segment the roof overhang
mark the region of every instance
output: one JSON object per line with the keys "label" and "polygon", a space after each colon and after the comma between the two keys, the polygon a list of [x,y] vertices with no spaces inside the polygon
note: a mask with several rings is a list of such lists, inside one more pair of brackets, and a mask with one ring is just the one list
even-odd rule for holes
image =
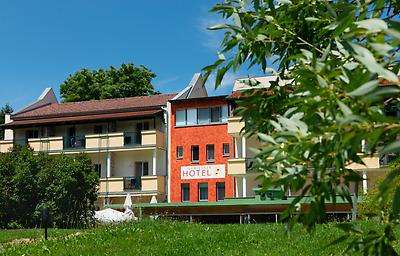
{"label": "roof overhang", "polygon": [[89,115],[85,115],[64,117],[42,118],[31,119],[23,120],[16,120],[9,123],[0,125],[0,128],[5,129],[22,128],[27,127],[44,126],[55,125],[72,124],[92,122],[100,122],[116,120],[126,120],[147,118],[156,116],[162,113],[163,111],[159,109],[154,110],[148,110],[132,112],[110,113],[105,114]]}

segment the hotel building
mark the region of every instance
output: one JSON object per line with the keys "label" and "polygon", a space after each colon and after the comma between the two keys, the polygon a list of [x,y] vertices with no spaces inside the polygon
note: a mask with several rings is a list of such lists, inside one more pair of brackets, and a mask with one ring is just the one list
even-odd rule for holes
{"label": "hotel building", "polygon": [[[98,200],[99,208],[107,205],[120,209],[128,192],[133,196],[133,202],[145,204],[156,199],[159,204],[150,209],[149,213],[171,212],[171,208],[176,212],[181,211],[181,206],[203,205],[215,207],[211,210],[196,208],[189,208],[181,214],[194,214],[200,211],[204,214],[225,214],[229,212],[233,214],[244,214],[251,211],[261,213],[281,211],[289,203],[281,200],[273,202],[261,202],[256,192],[262,182],[255,178],[261,173],[249,172],[255,154],[249,149],[259,147],[260,143],[255,136],[246,136],[243,131],[246,124],[241,117],[233,115],[243,91],[251,88],[242,80],[237,80],[234,85],[232,94],[228,96],[208,96],[202,76],[196,73],[187,87],[177,94],[165,94],[106,100],[98,100],[70,103],[58,103],[52,89],[46,89],[38,100],[21,110],[6,116],[6,123],[1,126],[5,131],[5,138],[0,143],[0,152],[6,152],[16,144],[29,145],[35,153],[46,152],[51,155],[62,154],[71,155],[83,152],[88,154],[99,177]],[[366,165],[354,164],[348,167],[358,170],[363,177],[363,181],[360,185],[361,191],[366,192],[377,177],[387,172],[382,156],[375,155],[363,159]],[[270,83],[276,77],[256,77],[259,85],[250,89],[268,88]]]}

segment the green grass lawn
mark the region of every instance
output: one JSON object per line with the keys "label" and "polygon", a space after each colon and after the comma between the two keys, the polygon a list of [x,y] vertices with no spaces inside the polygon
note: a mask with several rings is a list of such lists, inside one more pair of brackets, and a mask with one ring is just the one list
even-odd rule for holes
{"label": "green grass lawn", "polygon": [[[3,245],[12,241],[20,239],[44,239],[44,230],[42,229],[15,229],[13,230],[0,230],[0,245]],[[80,230],[68,229],[48,229],[48,236],[51,237],[64,237],[64,236],[78,232]]]}
{"label": "green grass lawn", "polygon": [[[319,225],[314,235],[310,235],[297,226],[289,238],[284,232],[284,224],[261,224],[241,225],[237,224],[221,225],[192,224],[180,222],[143,222],[138,224],[124,224],[116,226],[110,226],[84,231],[81,235],[67,238],[62,238],[46,241],[38,241],[32,244],[16,244],[7,246],[0,254],[1,255],[114,255],[239,255],[341,255],[346,245],[342,244],[327,248],[326,245],[342,234],[333,224]],[[365,229],[374,224],[362,223]]]}

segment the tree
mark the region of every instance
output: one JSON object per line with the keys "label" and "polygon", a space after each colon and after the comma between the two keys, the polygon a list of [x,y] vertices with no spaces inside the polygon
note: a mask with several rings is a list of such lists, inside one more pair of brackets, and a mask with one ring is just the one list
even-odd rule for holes
{"label": "tree", "polygon": [[[338,195],[352,204],[350,184],[360,181],[361,177],[347,166],[351,163],[362,163],[361,145],[364,140],[368,144],[363,156],[376,153],[385,154],[400,151],[398,135],[400,131],[399,119],[384,115],[384,109],[388,103],[398,105],[400,92],[398,74],[400,65],[399,60],[400,28],[399,18],[400,2],[388,0],[356,1],[331,1],[281,0],[275,1],[253,0],[228,0],[215,6],[212,11],[220,14],[227,20],[226,24],[217,25],[209,29],[225,31],[218,60],[213,64],[204,68],[206,77],[216,70],[216,87],[220,84],[225,73],[230,69],[237,70],[242,66],[259,66],[262,72],[272,72],[279,75],[276,82],[268,89],[245,93],[237,112],[247,123],[245,132],[249,135],[257,135],[264,144],[258,151],[255,169],[265,172],[265,186],[278,186],[301,192],[286,212],[290,227],[296,222],[300,222],[311,232],[316,223],[326,220],[325,203],[329,200],[335,202]],[[397,254],[392,245],[395,240],[393,229],[400,217],[400,188],[396,187],[389,221],[384,229],[364,233],[353,224],[345,223],[338,226],[349,233],[339,241],[350,239],[348,250],[362,251],[366,254],[383,255]],[[392,178],[400,174],[400,168],[394,168],[379,187],[379,202],[385,202],[394,183]],[[301,214],[293,214],[307,193],[310,207]],[[311,184],[306,185],[306,179],[311,179]],[[277,71],[270,67],[277,64]],[[278,86],[278,80],[285,85]]]}
{"label": "tree", "polygon": [[135,96],[152,95],[157,93],[151,83],[151,80],[156,77],[155,73],[143,66],[136,67],[132,64],[122,64],[118,70],[112,66],[108,69],[91,70],[87,69],[83,69],[68,77],[60,86],[60,92],[64,102],[70,102],[94,100],[116,98],[131,97]]}
{"label": "tree", "polygon": [[[7,103],[8,104],[6,104],[1,108],[0,113],[0,124],[4,124],[5,120],[5,116],[6,114],[10,114],[14,111],[12,107]],[[0,129],[0,139],[3,139],[4,137],[4,130]]]}
{"label": "tree", "polygon": [[0,153],[0,228],[14,228],[18,227],[29,228],[40,226],[40,210],[45,206],[48,208],[50,217],[50,224],[55,227],[64,228],[82,228],[92,225],[94,216],[94,204],[97,198],[96,192],[98,183],[98,179],[97,175],[93,170],[93,166],[88,156],[84,154],[68,157],[64,155],[56,156],[51,156],[47,154],[34,155],[32,149],[28,147],[15,146],[11,152],[5,153]]}

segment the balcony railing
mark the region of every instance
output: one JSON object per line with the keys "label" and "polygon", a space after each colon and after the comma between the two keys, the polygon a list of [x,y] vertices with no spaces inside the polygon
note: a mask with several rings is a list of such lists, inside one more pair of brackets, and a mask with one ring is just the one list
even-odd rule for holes
{"label": "balcony railing", "polygon": [[228,134],[230,134],[232,136],[236,136],[236,137],[240,135],[245,125],[245,122],[241,119],[243,118],[239,117],[233,116],[235,117],[228,117]]}
{"label": "balcony railing", "polygon": [[164,138],[165,134],[161,131],[155,130],[145,130],[147,131],[135,132],[120,132],[104,134],[97,134],[73,136],[37,138],[12,140],[6,141],[0,141],[0,152],[7,152],[14,145],[24,145],[28,144],[33,148],[35,152],[46,152],[78,149],[82,150],[83,149],[93,150],[109,148],[118,148],[134,146],[156,146],[161,148],[165,147],[164,142]]}
{"label": "balcony railing", "polygon": [[61,137],[49,137],[45,138],[40,138],[28,139],[28,142],[31,148],[36,152],[58,151],[63,150],[63,138]]}
{"label": "balcony railing", "polygon": [[28,139],[24,139],[24,138],[22,139],[15,139],[12,141],[13,145],[15,145],[24,146],[28,144]]}
{"label": "balcony railing", "polygon": [[100,181],[99,188],[98,192],[103,193],[124,193],[128,191],[134,192],[135,194],[143,192],[144,193],[153,193],[156,191],[159,193],[165,193],[165,176],[127,176],[123,177],[119,177],[101,178]]}
{"label": "balcony railing", "polygon": [[124,145],[128,146],[135,145],[141,145],[142,143],[142,136],[141,132],[125,132],[124,135]]}
{"label": "balcony railing", "polygon": [[85,148],[86,144],[85,136],[68,136],[64,137],[64,149],[73,149],[77,148],[77,149],[81,148]]}
{"label": "balcony railing", "polygon": [[140,190],[141,188],[141,176],[133,176],[131,177],[123,177],[124,186],[124,190]]}

